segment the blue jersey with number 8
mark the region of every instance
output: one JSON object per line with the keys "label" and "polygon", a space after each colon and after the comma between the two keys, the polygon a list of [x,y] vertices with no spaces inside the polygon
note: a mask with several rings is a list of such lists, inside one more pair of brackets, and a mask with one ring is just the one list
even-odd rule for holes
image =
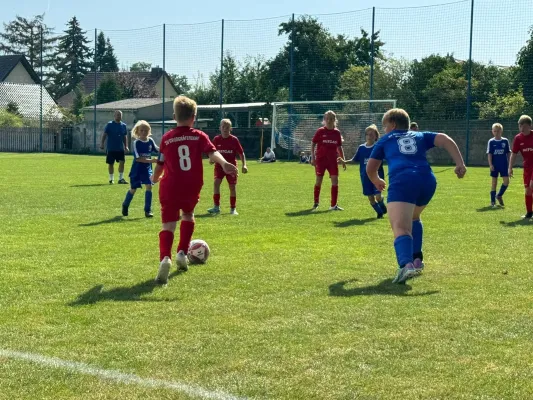
{"label": "blue jersey with number 8", "polygon": [[389,178],[392,179],[396,176],[406,172],[409,173],[431,173],[431,169],[426,157],[426,152],[435,146],[434,141],[437,133],[431,132],[421,132],[402,130],[394,130],[381,137],[375,145],[370,157],[375,159],[382,160],[386,159],[388,164]]}

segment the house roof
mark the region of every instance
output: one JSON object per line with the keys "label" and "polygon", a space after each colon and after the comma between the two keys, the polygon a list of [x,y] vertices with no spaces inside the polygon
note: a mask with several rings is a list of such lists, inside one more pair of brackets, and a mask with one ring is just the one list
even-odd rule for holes
{"label": "house roof", "polygon": [[37,74],[31,66],[24,55],[4,55],[0,57],[0,82],[3,82],[20,61],[21,65],[22,64],[36,84],[39,84],[40,82],[39,76]]}
{"label": "house roof", "polygon": [[[147,107],[162,104],[162,98],[135,98],[133,99],[128,99],[106,103],[100,104],[96,106],[97,111],[112,111],[116,110],[129,111],[135,111]],[[88,107],[84,107],[83,110],[87,111],[95,109],[92,105]],[[165,100],[165,103],[174,101],[173,99],[169,98]]]}
{"label": "house roof", "polygon": [[[22,116],[27,119],[40,119],[41,107],[40,101],[41,97],[41,86],[37,84],[26,84],[4,83],[0,83],[0,109],[5,109],[9,103],[13,103],[17,105],[19,111]],[[42,111],[44,120],[52,120],[61,119],[62,115],[55,102],[44,87],[42,89]]]}

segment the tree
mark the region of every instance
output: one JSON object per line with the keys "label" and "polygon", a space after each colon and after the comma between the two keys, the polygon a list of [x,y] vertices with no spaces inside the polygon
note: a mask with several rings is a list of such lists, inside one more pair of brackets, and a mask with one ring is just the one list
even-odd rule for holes
{"label": "tree", "polygon": [[188,93],[191,89],[191,87],[186,76],[184,75],[174,74],[170,73],[169,76],[177,90],[178,90],[178,94],[184,94]]}
{"label": "tree", "polygon": [[158,97],[154,87],[146,83],[145,79],[132,74],[124,73],[116,74],[114,78],[119,86],[121,91],[121,96],[123,99],[138,98],[154,98]]}
{"label": "tree", "polygon": [[140,62],[136,62],[130,67],[130,71],[133,72],[150,72],[152,65],[151,63],[139,61]]}
{"label": "tree", "polygon": [[22,118],[19,116],[11,113],[4,109],[0,109],[0,127],[23,127],[24,125]]}
{"label": "tree", "polygon": [[59,97],[73,90],[94,65],[91,62],[91,52],[88,46],[89,41],[86,37],[86,32],[82,30],[76,17],[73,17],[67,24],[67,29],[64,34],[60,39],[58,49],[56,56],[58,61],[56,67],[57,72],[55,76],[54,86],[53,90],[55,95]]}
{"label": "tree", "polygon": [[97,38],[96,49],[95,60],[96,64],[92,67],[94,72],[94,67],[96,67],[96,71],[101,72],[102,61],[105,54],[106,48],[106,39],[104,34],[102,31],[98,34]]}
{"label": "tree", "polygon": [[118,67],[118,60],[114,52],[114,49],[111,43],[109,38],[107,38],[106,43],[105,51],[102,59],[102,63],[100,67],[100,72],[118,72],[119,68]]}
{"label": "tree", "polygon": [[[54,60],[52,50],[58,39],[59,38],[53,36],[53,28],[48,27],[44,22],[44,14],[28,19],[18,16],[17,15],[15,20],[4,24],[4,32],[0,33],[0,52],[7,54],[21,54],[25,56],[33,69],[39,72],[41,65],[41,51],[43,54],[43,60],[42,65],[47,78],[50,74],[50,69],[53,65]],[[41,28],[42,30],[42,48],[41,45]]]}
{"label": "tree", "polygon": [[533,69],[533,25],[529,31],[530,37],[524,46],[522,47],[517,56],[517,76],[519,84],[522,86],[525,100],[530,104],[533,104],[533,73],[531,72]]}
{"label": "tree", "polygon": [[529,106],[528,102],[525,99],[522,92],[522,88],[520,88],[503,96],[496,93],[492,93],[487,101],[476,105],[479,109],[479,117],[482,119],[508,119],[517,117],[524,113]]}
{"label": "tree", "polygon": [[98,87],[97,92],[97,103],[101,104],[121,100],[123,97],[123,91],[115,76],[113,75],[107,75],[102,81]]}
{"label": "tree", "polygon": [[17,103],[13,102],[9,102],[6,107],[6,111],[14,115],[18,116],[22,118],[22,115],[19,110]]}

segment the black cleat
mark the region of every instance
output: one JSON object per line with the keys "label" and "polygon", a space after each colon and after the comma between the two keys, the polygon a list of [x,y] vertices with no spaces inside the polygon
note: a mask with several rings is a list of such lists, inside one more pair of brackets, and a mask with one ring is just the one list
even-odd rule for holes
{"label": "black cleat", "polygon": [[312,211],[316,210],[319,206],[319,203],[314,203],[313,208],[312,206]]}
{"label": "black cleat", "polygon": [[145,211],[145,217],[148,218],[153,218],[153,213],[150,211]]}
{"label": "black cleat", "polygon": [[529,219],[533,218],[533,212],[530,212],[526,213],[526,215],[522,216],[522,218]]}
{"label": "black cleat", "polygon": [[128,184],[128,182],[123,178],[119,180],[118,183],[121,184]]}
{"label": "black cleat", "polygon": [[124,216],[128,216],[128,206],[122,205],[122,215]]}
{"label": "black cleat", "polygon": [[382,209],[383,213],[383,215],[387,214],[388,211],[386,206],[383,202],[383,205],[380,204],[380,208]]}
{"label": "black cleat", "polygon": [[504,207],[504,203],[503,198],[504,197],[500,196],[496,198],[498,199],[497,200],[500,206],[503,207]]}
{"label": "black cleat", "polygon": [[377,219],[383,219],[383,214],[381,213],[379,214],[377,214]]}
{"label": "black cleat", "polygon": [[114,181],[113,180],[109,180],[109,184],[112,184],[110,185],[114,184]]}

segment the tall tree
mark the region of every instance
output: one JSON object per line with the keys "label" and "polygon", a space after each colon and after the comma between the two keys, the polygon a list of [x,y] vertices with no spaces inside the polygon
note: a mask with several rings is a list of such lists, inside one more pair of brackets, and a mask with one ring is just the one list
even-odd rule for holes
{"label": "tall tree", "polygon": [[139,61],[140,62],[135,62],[135,63],[131,65],[130,70],[132,72],[149,72],[151,69],[152,64],[151,63]]}
{"label": "tall tree", "polygon": [[100,67],[100,72],[118,72],[119,68],[118,67],[118,60],[114,52],[114,49],[108,37],[106,41],[105,51],[102,59],[102,63]]}
{"label": "tall tree", "polygon": [[[53,64],[54,59],[52,50],[58,39],[59,38],[53,36],[53,28],[48,27],[44,22],[44,14],[29,19],[18,16],[14,20],[4,24],[4,32],[0,32],[0,52],[7,54],[21,54],[25,56],[34,70],[38,72],[41,66],[41,51],[43,54],[43,69],[47,78],[50,72],[50,68]],[[41,29],[42,31],[42,47],[41,44]]]}
{"label": "tall tree", "polygon": [[56,56],[57,60],[55,80],[54,85],[54,94],[59,97],[73,90],[94,65],[91,61],[92,52],[88,45],[89,41],[86,36],[86,32],[82,30],[76,17],[73,17],[67,24],[67,30],[64,31],[65,35],[61,36]]}
{"label": "tall tree", "polygon": [[178,91],[178,94],[184,94],[188,93],[191,89],[191,87],[186,76],[172,73],[170,73],[169,76],[172,81],[176,87]]}
{"label": "tall tree", "polygon": [[533,73],[530,71],[533,71],[533,25],[529,31],[530,37],[526,43],[519,52],[517,56],[517,74],[518,80],[520,84],[523,88],[523,93],[526,100],[529,104],[533,104]]}
{"label": "tall tree", "polygon": [[[95,59],[96,65],[95,63],[96,71],[100,72],[101,71],[102,61],[104,57],[106,49],[106,39],[104,34],[101,30],[97,37],[96,50]],[[94,70],[94,65],[93,67],[93,72]]]}

